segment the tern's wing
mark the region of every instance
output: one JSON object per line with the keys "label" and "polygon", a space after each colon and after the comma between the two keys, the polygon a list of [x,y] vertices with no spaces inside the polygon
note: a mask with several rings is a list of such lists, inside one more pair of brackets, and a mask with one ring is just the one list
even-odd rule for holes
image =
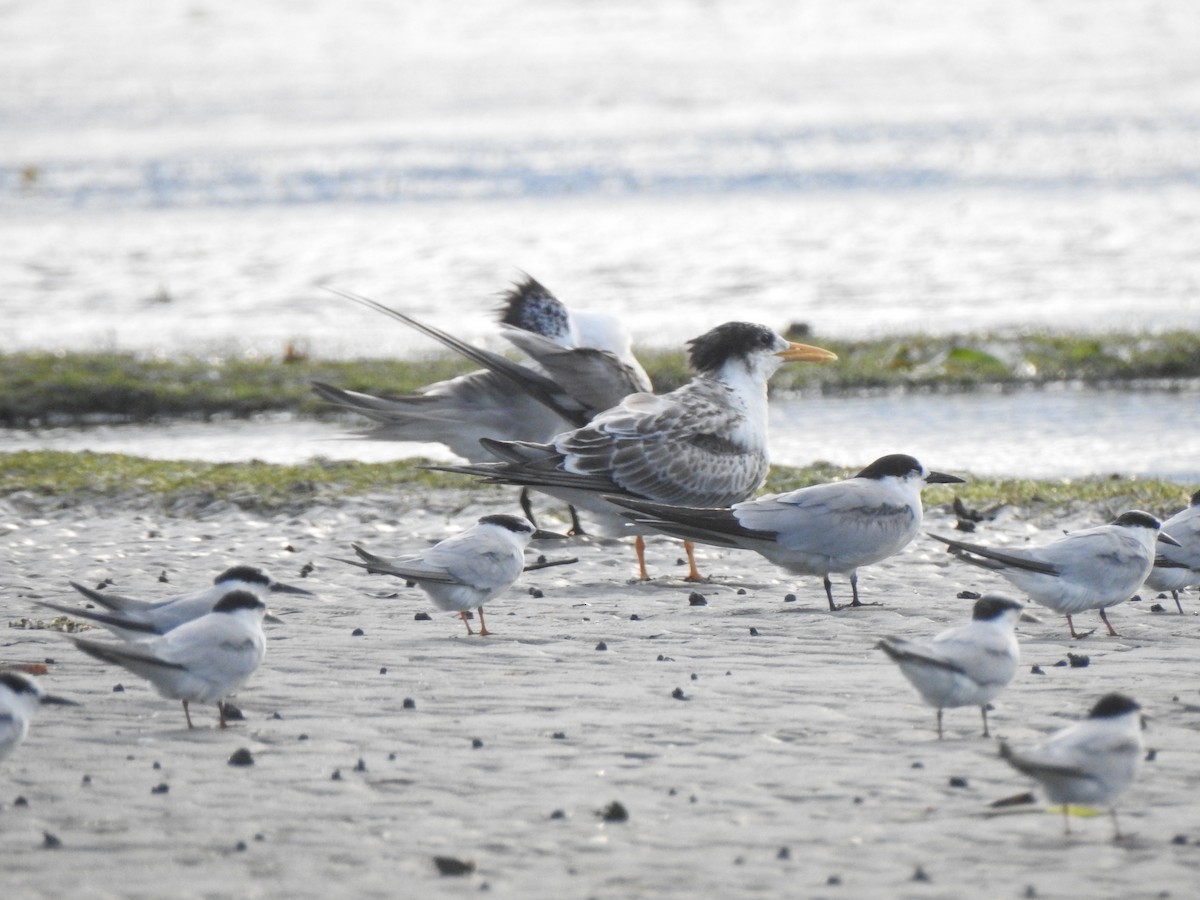
{"label": "tern's wing", "polygon": [[423,563],[432,569],[439,569],[445,572],[458,583],[489,590],[508,586],[518,578],[524,568],[524,555],[509,543],[486,533],[468,531],[440,543],[424,554]]}
{"label": "tern's wing", "polygon": [[168,661],[157,655],[157,645],[128,643],[124,644],[107,643],[72,637],[72,641],[80,650],[104,662],[120,666],[156,684],[167,673],[183,671],[186,667],[177,662]]}
{"label": "tern's wing", "polygon": [[90,601],[110,610],[119,611],[127,611],[145,608],[151,605],[146,601],[138,600],[109,592],[99,591],[88,588],[71,580],[68,584]]}
{"label": "tern's wing", "polygon": [[392,559],[387,559],[372,554],[356,544],[352,544],[353,549],[363,562],[345,559],[335,558],[340,561],[366,569],[369,573],[387,574],[413,581],[446,584],[451,585],[460,583],[443,568],[425,565],[420,556]]}
{"label": "tern's wing", "polygon": [[581,426],[590,417],[551,380],[527,367],[514,362],[501,355],[476,347],[432,326],[427,325],[373,300],[341,290],[331,289],[335,293],[361,305],[389,316],[423,333],[508,381],[515,390],[526,393],[569,421]]}
{"label": "tern's wing", "polygon": [[936,669],[940,669],[959,674],[967,674],[957,662],[934,649],[930,644],[896,638],[885,638],[876,645],[881,649],[894,661],[901,663],[911,663]]}
{"label": "tern's wing", "polygon": [[959,559],[994,570],[1006,567],[1012,567],[1046,575],[1061,575],[1060,567],[1051,563],[1033,558],[1027,552],[1018,550],[1006,552],[1000,551],[981,545],[960,541],[930,533],[930,537],[947,544],[954,550],[973,554],[980,559],[959,555]]}
{"label": "tern's wing", "polygon": [[35,601],[38,605],[52,609],[72,617],[85,619],[105,626],[109,626],[132,632],[137,632],[148,635],[162,634],[162,631],[149,621],[130,613],[103,613],[59,604],[46,601]]}
{"label": "tern's wing", "polygon": [[663,533],[689,540],[726,547],[751,547],[756,542],[772,542],[775,537],[775,532],[750,530],[743,525],[729,508],[707,508],[679,507],[631,497],[610,495],[605,498],[612,504],[631,511],[626,517]]}
{"label": "tern's wing", "polygon": [[612,352],[589,347],[565,348],[547,337],[510,326],[504,326],[503,333],[506,338],[538,363],[557,384],[592,414],[614,407],[631,393],[648,391],[650,386],[643,372],[634,369]]}

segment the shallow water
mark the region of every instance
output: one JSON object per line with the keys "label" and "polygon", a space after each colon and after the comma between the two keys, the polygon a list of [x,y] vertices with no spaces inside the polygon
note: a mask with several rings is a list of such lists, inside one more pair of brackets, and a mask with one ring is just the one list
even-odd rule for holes
{"label": "shallow water", "polygon": [[[855,467],[887,453],[908,452],[931,468],[978,475],[1064,478],[1118,473],[1200,484],[1200,391],[1119,392],[1077,388],[937,395],[774,398],[771,407],[771,443],[774,462],[800,466],[820,459]],[[296,463],[314,456],[375,462],[420,455],[443,461],[455,458],[441,445],[347,440],[343,438],[356,423],[324,423],[286,417],[264,417],[259,419],[23,431],[0,431],[0,452],[24,449],[89,450],[135,454],[153,458]]]}

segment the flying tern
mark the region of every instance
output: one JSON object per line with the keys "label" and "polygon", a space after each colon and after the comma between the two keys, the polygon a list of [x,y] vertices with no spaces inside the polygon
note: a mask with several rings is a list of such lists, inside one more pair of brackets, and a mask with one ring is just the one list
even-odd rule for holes
{"label": "flying tern", "polygon": [[1163,531],[1179,542],[1179,546],[1164,545],[1158,548],[1153,568],[1145,582],[1148,587],[1157,591],[1170,591],[1180,613],[1183,613],[1179,592],[1189,586],[1200,585],[1200,490],[1191,495],[1189,506],[1165,521],[1162,526]]}
{"label": "flying tern", "polygon": [[469,634],[473,634],[468,619],[468,610],[476,609],[480,619],[479,635],[488,635],[483,613],[483,605],[507,591],[518,579],[525,567],[524,550],[532,539],[561,539],[566,536],[535,529],[531,522],[521,517],[498,514],[484,516],[474,525],[419,554],[391,559],[375,556],[357,545],[352,545],[362,561],[340,560],[375,573],[388,574],[414,582],[426,592],[439,609],[459,612]]}
{"label": "flying tern", "polygon": [[[313,596],[308,590],[276,581],[261,568],[239,564],[218,575],[211,586],[164,600],[153,602],[134,599],[106,591],[93,590],[75,582],[69,582],[73,588],[90,601],[106,609],[106,613],[45,601],[35,601],[39,604],[76,618],[83,618],[101,625],[126,640],[142,640],[163,634],[185,623],[212,611],[218,601],[232,591],[239,590],[247,591],[265,602],[272,593]],[[267,614],[267,621],[278,621],[274,616]]]}
{"label": "flying tern", "polygon": [[1121,838],[1114,801],[1132,782],[1138,773],[1144,753],[1141,731],[1143,726],[1139,704],[1120,693],[1110,693],[1101,698],[1094,706],[1086,719],[1059,731],[1042,743],[1023,751],[1015,751],[1006,743],[1001,743],[1000,756],[1017,770],[1039,782],[1051,803],[1063,805],[1065,832],[1070,834],[1069,809],[1071,804],[1108,805],[1112,817],[1115,837]]}
{"label": "flying tern", "polygon": [[1110,635],[1118,636],[1105,614],[1105,609],[1129,599],[1143,583],[1154,564],[1156,540],[1174,546],[1179,542],[1160,530],[1160,522],[1148,513],[1134,510],[1123,513],[1113,523],[1077,532],[1042,547],[999,550],[933,534],[929,536],[947,544],[962,561],[994,571],[1026,593],[1032,600],[1066,617],[1072,638],[1083,637],[1073,629],[1072,615],[1096,608]]}
{"label": "flying tern", "polygon": [[265,653],[265,638],[261,627],[267,606],[250,591],[234,590],[225,594],[209,612],[184,623],[165,633],[135,642],[112,643],[74,637],[70,638],[80,650],[102,661],[123,667],[149,681],[162,697],[181,700],[189,729],[193,727],[189,709],[189,702],[217,703],[220,727],[226,727],[224,699],[246,681],[260,665]]}
{"label": "flying tern", "polygon": [[34,678],[23,672],[12,669],[0,671],[0,760],[10,755],[26,737],[31,720],[42,705],[78,705],[73,701],[47,694]]}
{"label": "flying tern", "polygon": [[822,576],[830,610],[838,609],[832,594],[831,573],[848,573],[853,595],[851,606],[860,606],[857,569],[892,556],[904,548],[918,532],[922,519],[921,488],[931,483],[962,483],[961,477],[926,470],[914,457],[895,453],[878,459],[850,479],[817,485],[737,503],[729,508],[690,508],[612,496],[610,502],[629,511],[626,515],[643,527],[693,541],[721,546],[752,550],[792,573]]}
{"label": "flying tern", "polygon": [[1014,677],[1019,661],[1019,646],[1013,629],[1025,606],[1001,594],[988,594],[976,601],[971,622],[945,631],[928,640],[882,639],[877,646],[899,665],[901,672],[914,686],[928,705],[937,709],[937,729],[939,741],[943,736],[943,709],[976,705],[980,707],[983,721],[983,736],[989,736],[987,712],[989,702],[1003,690]]}
{"label": "flying tern", "polygon": [[[764,326],[730,321],[689,342],[689,360],[697,375],[686,385],[665,395],[632,393],[618,405],[595,416],[588,425],[559,435],[545,443],[481,440],[482,444],[503,462],[434,468],[486,477],[487,481],[533,487],[594,514],[602,531],[617,535],[635,534],[640,578],[648,579],[644,558],[644,528],[628,521],[608,499],[609,495],[679,505],[721,507],[747,499],[763,482],[769,467],[767,444],[767,381],[783,362],[836,360],[831,351],[788,341]],[[689,560],[689,580],[699,580],[690,539],[684,541]]]}

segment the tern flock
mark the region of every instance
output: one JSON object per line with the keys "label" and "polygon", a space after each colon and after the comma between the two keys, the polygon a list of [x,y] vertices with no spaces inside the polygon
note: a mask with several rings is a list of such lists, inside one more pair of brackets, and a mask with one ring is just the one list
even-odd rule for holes
{"label": "tern flock", "polygon": [[[440,442],[467,463],[434,468],[521,487],[524,516],[491,515],[423,552],[389,558],[352,544],[358,559],[343,562],[419,586],[439,609],[457,612],[471,635],[471,609],[479,614],[479,636],[487,636],[482,607],[520,579],[530,541],[567,538],[536,528],[528,491],[541,491],[571,504],[572,532],[634,537],[639,578],[647,580],[643,536],[656,533],[684,539],[691,581],[702,580],[693,555],[694,542],[755,552],[789,573],[821,577],[831,613],[860,606],[857,570],[896,555],[918,536],[922,522],[922,487],[963,482],[901,453],[886,455],[845,480],[754,498],[768,474],[766,382],[783,363],[835,361],[830,351],[790,341],[759,324],[728,322],[688,342],[693,379],[673,392],[656,395],[623,327],[613,317],[569,309],[533,278],[525,278],[507,293],[500,313],[501,333],[524,357],[524,363],[478,347],[367,298],[337,291],[346,298],[409,325],[483,367],[403,397],[377,396],[314,382],[321,398],[373,420],[363,439]],[[197,591],[151,603],[70,583],[90,604],[86,608],[42,600],[41,605],[109,630],[118,640],[68,637],[82,652],[146,678],[163,697],[181,700],[189,729],[193,726],[188,703],[217,703],[220,727],[226,727],[225,699],[246,682],[264,659],[268,598],[275,592],[310,593],[275,581],[260,568],[238,564]],[[932,534],[957,557],[1006,579],[1029,599],[1063,616],[1077,639],[1072,617],[1094,608],[1112,636],[1117,635],[1105,611],[1131,597],[1143,585],[1171,593],[1182,614],[1179,592],[1200,582],[1200,496],[1197,491],[1188,507],[1164,523],[1140,510],[1036,548],[998,548]],[[1025,604],[990,592],[976,601],[971,621],[923,641],[883,637],[878,645],[937,713],[937,736],[943,738],[943,710],[978,705],[987,737],[989,703],[1012,681],[1020,660],[1015,629]],[[1112,692],[1098,699],[1086,719],[1023,751],[1001,743],[998,756],[1041,784],[1052,804],[1108,805],[1116,828],[1115,797],[1135,779],[1143,753],[1137,702]],[[40,705],[73,703],[46,693],[27,670],[0,670],[0,759],[14,752]],[[832,574],[848,576],[853,601],[840,607],[833,599]]]}

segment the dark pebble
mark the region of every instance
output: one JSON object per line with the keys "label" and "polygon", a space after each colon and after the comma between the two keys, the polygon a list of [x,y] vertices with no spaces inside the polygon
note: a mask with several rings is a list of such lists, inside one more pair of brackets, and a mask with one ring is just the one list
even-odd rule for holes
{"label": "dark pebble", "polygon": [[745,864],[745,858],[741,856],[737,856],[733,861],[734,865],[740,866]]}
{"label": "dark pebble", "polygon": [[783,597],[783,602],[788,603],[792,603],[797,602],[797,595],[793,593],[788,593]]}
{"label": "dark pebble", "polygon": [[472,738],[472,749],[478,749],[483,748],[484,744],[482,740],[477,738]]}
{"label": "dark pebble", "polygon": [[112,688],[112,692],[117,693],[126,691],[122,684],[117,684]]}
{"label": "dark pebble", "polygon": [[1149,610],[1153,613],[1159,613],[1164,612],[1164,606],[1159,603],[1153,603]]}
{"label": "dark pebble", "polygon": [[959,599],[963,599],[976,600],[981,598],[981,594],[977,592],[966,590],[964,590],[957,593],[956,596]]}
{"label": "dark pebble", "polygon": [[1187,836],[1182,834],[1178,834],[1173,837],[1171,843],[1175,845],[1186,845],[1189,840]]}
{"label": "dark pebble", "polygon": [[244,713],[237,707],[227,701],[223,704],[224,714],[225,721],[244,721]]}
{"label": "dark pebble", "polygon": [[265,836],[261,833],[256,833],[254,836],[254,840],[257,842],[261,842],[265,841]]}
{"label": "dark pebble", "polygon": [[402,705],[403,709],[415,709],[416,706],[414,698],[404,698]]}
{"label": "dark pebble", "polygon": [[841,885],[842,881],[839,875],[832,875],[827,878],[826,883],[829,886],[837,886]]}
{"label": "dark pebble", "polygon": [[23,808],[28,807],[28,803],[27,799],[23,796],[19,796],[15,798],[13,803],[14,807],[18,807]]}
{"label": "dark pebble", "polygon": [[359,758],[355,766],[354,771],[359,772],[363,772],[367,771],[367,767],[364,758]]}
{"label": "dark pebble", "polygon": [[364,636],[365,632],[360,628],[355,628],[350,635],[355,636]]}
{"label": "dark pebble", "polygon": [[965,778],[956,776],[949,779],[949,786],[952,788],[968,788],[968,780]]}
{"label": "dark pebble", "polygon": [[464,876],[473,873],[476,867],[474,862],[446,856],[434,856],[433,860],[441,876]]}
{"label": "dark pebble", "polygon": [[254,764],[254,760],[250,751],[245,748],[238,748],[228,759],[228,764],[232,766],[249,766]]}
{"label": "dark pebble", "polygon": [[248,849],[247,844],[243,841],[238,841],[234,848],[238,852],[243,852]]}
{"label": "dark pebble", "polygon": [[1003,808],[1020,805],[1031,804],[1036,803],[1036,798],[1032,792],[1025,792],[1020,794],[1014,795],[994,801],[989,805],[993,808]]}
{"label": "dark pebble", "polygon": [[595,647],[595,651],[605,651],[608,649],[607,644],[603,641],[599,641]]}
{"label": "dark pebble", "polygon": [[274,720],[282,720],[283,718],[281,714],[276,710],[271,717]]}
{"label": "dark pebble", "polygon": [[1028,900],[1032,900],[1038,896],[1036,887],[1032,885],[1027,885],[1022,896]]}
{"label": "dark pebble", "polygon": [[304,565],[301,570],[299,574],[301,578],[305,578],[309,576],[315,570],[315,566],[310,562]]}
{"label": "dark pebble", "polygon": [[547,556],[544,554],[540,554],[537,559],[537,563],[542,564],[547,563]]}
{"label": "dark pebble", "polygon": [[428,613],[424,612],[417,612],[414,616],[414,621],[430,621],[431,617]]}
{"label": "dark pebble", "polygon": [[703,606],[707,605],[707,600],[704,595],[697,592],[691,592],[689,595],[689,605],[694,606]]}
{"label": "dark pebble", "polygon": [[1031,669],[1031,674],[1040,675],[1045,674],[1043,669],[1037,665],[1033,665]]}
{"label": "dark pebble", "polygon": [[342,780],[342,776],[340,770],[334,770],[331,776],[331,780],[335,781]]}
{"label": "dark pebble", "polygon": [[1067,657],[1068,655],[1069,666],[1072,668],[1084,668],[1090,666],[1090,657],[1086,655],[1078,655],[1068,652]]}
{"label": "dark pebble", "polygon": [[161,768],[161,763],[157,761],[155,761],[152,765],[152,769],[156,770],[160,770]]}
{"label": "dark pebble", "polygon": [[293,545],[288,544],[283,548],[286,552],[290,552],[294,553],[296,551]]}
{"label": "dark pebble", "polygon": [[783,846],[778,850],[776,858],[780,860],[787,860],[791,858],[790,850],[787,846]]}
{"label": "dark pebble", "polygon": [[743,588],[739,588],[736,593],[740,596],[743,596],[747,594],[747,591]]}
{"label": "dark pebble", "polygon": [[683,566],[687,565],[687,560],[684,558],[677,558],[676,562],[676,566]]}
{"label": "dark pebble", "polygon": [[673,692],[671,696],[675,699],[680,700],[688,700],[682,688],[676,687]]}
{"label": "dark pebble", "polygon": [[549,818],[552,820],[564,819],[566,815],[564,811],[560,809],[556,809],[550,814]]}
{"label": "dark pebble", "polygon": [[44,658],[43,662],[47,665],[55,665],[57,661],[53,658]]}
{"label": "dark pebble", "polygon": [[606,822],[624,822],[628,820],[629,816],[627,809],[618,801],[613,801],[597,814]]}
{"label": "dark pebble", "polygon": [[565,732],[560,731],[552,733],[552,739],[559,740],[565,740],[566,736]]}
{"label": "dark pebble", "polygon": [[408,588],[412,588],[416,586],[416,582],[411,580],[406,580],[405,585]]}
{"label": "dark pebble", "polygon": [[42,849],[59,849],[62,845],[62,841],[55,835],[49,832],[43,832],[43,840]]}
{"label": "dark pebble", "polygon": [[530,596],[535,599],[540,599],[544,597],[544,593],[541,589],[535,588],[531,588],[529,592]]}
{"label": "dark pebble", "polygon": [[299,735],[298,736],[298,740],[303,741],[305,741],[309,739],[309,735],[307,733],[303,733]]}
{"label": "dark pebble", "polygon": [[165,794],[169,792],[169,785],[165,783],[160,783],[160,784],[152,788],[151,791],[152,794]]}
{"label": "dark pebble", "polygon": [[379,674],[384,675],[386,675],[388,671],[387,667],[381,667],[379,671]]}
{"label": "dark pebble", "polygon": [[157,580],[161,583],[169,583],[169,579],[165,570],[163,570]]}
{"label": "dark pebble", "polygon": [[911,880],[918,882],[931,882],[931,878],[924,870],[921,866],[917,866],[914,872]]}
{"label": "dark pebble", "polygon": [[697,681],[699,677],[697,673],[692,673],[689,678],[693,681]]}
{"label": "dark pebble", "polygon": [[82,776],[81,784],[84,786],[90,786],[92,782],[91,774],[86,774]]}
{"label": "dark pebble", "polygon": [[396,759],[396,753],[391,751],[388,755],[388,761],[395,761]]}
{"label": "dark pebble", "polygon": [[630,617],[630,621],[640,621],[640,616],[637,614],[632,614]]}
{"label": "dark pebble", "polygon": [[1056,667],[1066,667],[1070,664],[1065,660],[1060,660],[1053,665]]}
{"label": "dark pebble", "polygon": [[911,768],[916,769],[923,769],[924,767],[923,762],[918,761],[911,764]]}
{"label": "dark pebble", "polygon": [[1143,598],[1139,595],[1135,595],[1127,601],[1132,603],[1141,602]]}
{"label": "dark pebble", "polygon": [[758,636],[759,633],[756,627],[750,627],[749,632],[750,636]]}
{"label": "dark pebble", "polygon": [[853,804],[858,805],[862,805],[864,801],[862,797],[857,796],[852,799]]}
{"label": "dark pebble", "polygon": [[1155,749],[1148,750],[1144,759],[1148,762],[1152,762],[1156,761],[1157,755],[1157,750]]}

